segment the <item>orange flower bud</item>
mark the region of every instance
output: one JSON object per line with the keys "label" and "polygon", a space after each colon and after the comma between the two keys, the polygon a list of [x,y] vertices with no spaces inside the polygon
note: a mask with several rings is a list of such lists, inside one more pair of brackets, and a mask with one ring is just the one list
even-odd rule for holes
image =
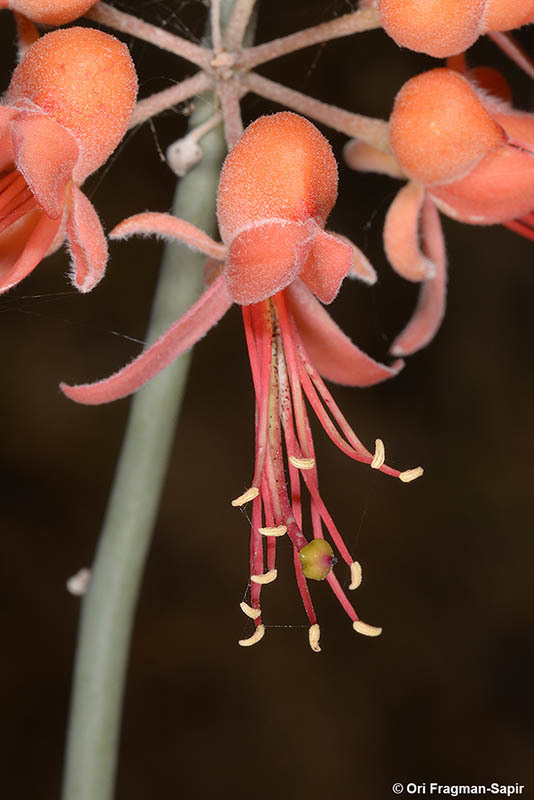
{"label": "orange flower bud", "polygon": [[79,187],[84,178],[102,164],[113,151],[126,131],[135,102],[137,83],[135,70],[127,48],[113,37],[99,31],[83,28],[72,28],[52,32],[34,42],[15,71],[4,102],[0,107],[0,248],[2,255],[0,274],[0,293],[18,283],[67,237],[72,258],[72,281],[80,291],[85,292],[93,288],[103,275],[107,258],[107,244],[96,212]]}
{"label": "orange flower bud", "polygon": [[416,51],[426,53],[435,57],[445,57],[462,52],[474,43],[479,35],[481,22],[487,0],[410,0],[378,0],[378,10],[383,27],[396,43]]}
{"label": "orange flower bud", "polygon": [[453,55],[463,52],[473,44],[481,34],[499,31],[507,31],[534,21],[534,0],[423,0],[378,0],[378,9],[382,25],[386,32],[401,46],[439,58]]}
{"label": "orange flower bud", "polygon": [[337,166],[330,145],[313,124],[297,114],[284,112],[273,115],[261,117],[248,127],[227,158],[222,171],[218,193],[218,218],[222,237],[225,241],[239,231],[270,219],[301,222],[311,217],[322,227],[334,205],[337,195]]}
{"label": "orange flower bud", "polygon": [[484,31],[508,31],[534,21],[534,0],[487,0],[487,4],[483,24]]}
{"label": "orange flower bud", "polygon": [[61,25],[72,21],[83,15],[90,8],[95,4],[97,0],[46,0],[46,3],[41,0],[3,0],[0,4],[0,8],[6,7],[25,16],[34,22],[38,23],[54,25]]}
{"label": "orange flower bud", "polygon": [[73,179],[79,184],[107,159],[124,135],[135,104],[137,88],[136,72],[127,47],[112,36],[94,29],[76,27],[54,31],[40,38],[32,45],[15,71],[5,100],[6,104],[46,114],[68,130],[75,138],[80,148],[80,156],[73,173]]}
{"label": "orange flower bud", "polygon": [[417,76],[407,82],[398,93],[390,120],[390,135],[393,152],[404,172],[415,181],[428,185],[456,180],[469,172],[484,155],[506,143],[507,137],[502,127],[497,123],[483,106],[471,84],[463,77],[454,71],[443,68],[432,70]]}

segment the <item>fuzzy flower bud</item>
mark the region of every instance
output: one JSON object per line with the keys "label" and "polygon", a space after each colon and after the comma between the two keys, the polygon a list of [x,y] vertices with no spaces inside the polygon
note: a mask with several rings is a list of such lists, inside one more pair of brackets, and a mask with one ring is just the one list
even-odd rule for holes
{"label": "fuzzy flower bud", "polygon": [[44,113],[69,131],[81,150],[72,176],[76,182],[81,182],[110,156],[124,135],[135,104],[137,89],[137,79],[135,69],[127,47],[114,37],[95,29],[76,27],[52,32],[37,40],[28,51],[20,65],[15,69],[5,100],[6,104],[30,111]]}
{"label": "fuzzy flower bud", "polygon": [[423,0],[378,0],[378,9],[382,25],[386,31],[398,45],[439,58],[446,57],[463,52],[473,44],[479,36],[485,33],[510,30],[534,21],[534,0]]}
{"label": "fuzzy flower bud", "polygon": [[0,0],[0,8],[8,8],[23,15],[34,22],[49,25],[63,25],[76,19],[86,13],[88,9],[95,5],[96,0]]}
{"label": "fuzzy flower bud", "polygon": [[472,85],[459,74],[447,69],[436,69],[421,74],[408,81],[398,93],[390,120],[390,138],[395,157],[406,174],[414,180],[426,185],[447,182],[463,177],[487,153],[502,146],[507,140],[504,130],[485,109]]}
{"label": "fuzzy flower bud", "polygon": [[106,160],[123,137],[135,104],[137,85],[135,69],[127,48],[112,36],[96,30],[75,27],[49,33],[34,42],[15,71],[0,111],[0,248],[3,256],[0,265],[0,292],[14,286],[32,270],[46,254],[56,249],[67,235],[72,257],[72,281],[81,292],[89,291],[102,278],[107,258],[107,245],[96,212],[79,187],[83,180]]}

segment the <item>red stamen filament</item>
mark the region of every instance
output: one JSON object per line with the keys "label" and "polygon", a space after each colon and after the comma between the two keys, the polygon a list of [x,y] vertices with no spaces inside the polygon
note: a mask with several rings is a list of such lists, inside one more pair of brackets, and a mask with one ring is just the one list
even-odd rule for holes
{"label": "red stamen filament", "polygon": [[0,180],[0,233],[4,231],[20,218],[37,206],[35,199],[22,175],[16,170],[12,170]]}

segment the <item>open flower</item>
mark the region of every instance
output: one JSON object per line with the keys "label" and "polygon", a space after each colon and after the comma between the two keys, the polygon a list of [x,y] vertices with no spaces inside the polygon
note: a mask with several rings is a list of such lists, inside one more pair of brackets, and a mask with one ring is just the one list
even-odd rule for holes
{"label": "open flower", "polygon": [[46,0],[46,3],[41,0],[0,0],[0,9],[4,8],[8,8],[23,15],[34,22],[49,25],[62,25],[72,21],[83,15],[90,8],[98,1],[96,0]]}
{"label": "open flower", "polygon": [[[384,447],[378,439],[374,455],[361,444],[337,406],[321,378],[353,386],[368,386],[397,374],[403,362],[387,367],[366,356],[343,333],[315,297],[330,303],[344,277],[354,268],[369,281],[371,267],[358,249],[345,239],[324,232],[324,224],[337,196],[337,167],[329,144],[313,125],[298,115],[285,112],[256,120],[245,132],[223,164],[218,193],[218,220],[223,243],[216,242],[189,223],[165,214],[144,213],[123,221],[112,233],[113,239],[150,233],[177,238],[220,262],[209,287],[192,308],[139,357],[111,377],[94,384],[61,387],[70,399],[87,404],[106,403],[135,391],[211,329],[235,301],[241,305],[256,397],[256,440],[254,473],[249,489],[233,501],[234,507],[253,501],[250,560],[250,601],[240,607],[254,621],[255,631],[242,645],[255,644],[264,634],[260,603],[261,588],[276,579],[276,540],[287,533],[293,545],[297,583],[310,623],[310,646],[319,651],[319,628],[306,579],[326,579],[359,633],[375,636],[381,631],[360,621],[331,568],[335,562],[334,549],[323,537],[326,530],[339,554],[351,568],[351,589],[360,584],[361,568],[348,551],[321,497],[310,425],[305,403],[307,399],[330,438],[348,456],[407,482],[421,475],[422,469],[400,472],[384,464]],[[302,532],[302,486],[308,490],[313,533],[310,543]],[[285,464],[289,472],[290,487],[286,485]]]}
{"label": "open flower", "polygon": [[[459,221],[477,225],[501,224],[534,241],[534,115],[516,110],[507,102],[486,92],[462,75],[445,67],[421,74],[408,81],[398,93],[390,119],[390,136],[393,158],[377,153],[367,145],[351,141],[344,152],[350,166],[359,169],[384,172],[399,177],[404,176],[410,180],[398,193],[387,214],[384,229],[384,245],[389,261],[397,272],[409,280],[424,282],[415,316],[393,344],[392,354],[407,355],[426,345],[434,336],[444,313],[446,283],[443,238],[436,209]],[[495,76],[477,72],[482,79],[495,81]]]}
{"label": "open flower", "polygon": [[14,73],[0,109],[0,292],[9,289],[31,272],[44,256],[58,247],[67,235],[72,258],[72,281],[81,292],[89,291],[102,278],[107,260],[107,245],[97,214],[88,199],[79,189],[80,183],[109,157],[125,133],[135,102],[137,87],[136,73],[127,47],[110,35],[89,28],[70,28],[49,33],[36,41],[29,49]]}
{"label": "open flower", "polygon": [[471,46],[479,36],[488,33],[508,31],[534,21],[534,0],[423,0],[378,0],[377,6],[382,26],[398,45],[439,58],[459,54]]}

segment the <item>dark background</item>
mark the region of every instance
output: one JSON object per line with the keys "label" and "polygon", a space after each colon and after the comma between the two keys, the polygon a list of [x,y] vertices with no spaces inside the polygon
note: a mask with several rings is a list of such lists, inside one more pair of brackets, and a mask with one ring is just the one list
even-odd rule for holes
{"label": "dark background", "polygon": [[[320,656],[308,649],[306,620],[293,581],[289,542],[280,547],[279,580],[265,591],[262,603],[268,628],[262,644],[244,651],[235,642],[249,631],[239,608],[248,576],[248,524],[229,502],[250,480],[253,454],[252,392],[239,313],[235,308],[197,349],[139,605],[128,678],[117,795],[119,800],[182,796],[284,798],[349,797],[379,800],[390,798],[392,782],[526,783],[524,797],[534,797],[532,710],[533,642],[533,375],[531,353],[534,290],[533,245],[504,229],[467,227],[444,220],[451,272],[447,318],[436,340],[391,383],[363,391],[335,388],[335,397],[365,443],[381,435],[394,466],[425,465],[425,477],[408,487],[347,460],[322,434],[317,435],[323,494],[351,549],[364,566],[364,582],[354,601],[364,620],[385,626],[381,639],[358,637],[324,584],[312,586],[322,629]],[[78,297],[66,281],[67,254],[51,256],[19,288],[0,298],[1,395],[0,506],[3,756],[2,797],[57,799],[79,602],[65,591],[65,579],[91,561],[128,412],[128,400],[100,408],[76,407],[59,394],[57,382],[89,380],[109,374],[140,351],[127,337],[143,338],[161,252],[154,241],[112,244],[108,277],[90,296]],[[384,214],[400,184],[390,179],[353,173],[341,167],[340,197],[330,223],[363,247],[381,275],[378,286],[346,285],[332,312],[352,337],[379,359],[411,313],[417,290],[393,275],[384,258],[380,239]],[[401,50],[379,30],[315,47],[262,68],[263,74],[342,107],[386,118],[397,89],[413,74],[437,62]],[[157,153],[185,131],[186,118],[179,108],[128,136],[117,156],[85,185],[108,230],[126,215],[145,209],[169,210],[175,180]],[[261,2],[257,41],[265,41],[351,10],[349,2]],[[186,63],[126,37],[139,70],[142,97],[194,72]],[[183,35],[200,36],[205,7],[194,2],[135,2],[139,15]],[[502,64],[524,109],[532,107],[531,84],[487,42],[473,48],[473,63]],[[6,88],[14,57],[11,15],[0,11],[2,88]],[[243,107],[247,120],[279,108],[250,96]],[[344,137],[325,129],[340,160]]]}

